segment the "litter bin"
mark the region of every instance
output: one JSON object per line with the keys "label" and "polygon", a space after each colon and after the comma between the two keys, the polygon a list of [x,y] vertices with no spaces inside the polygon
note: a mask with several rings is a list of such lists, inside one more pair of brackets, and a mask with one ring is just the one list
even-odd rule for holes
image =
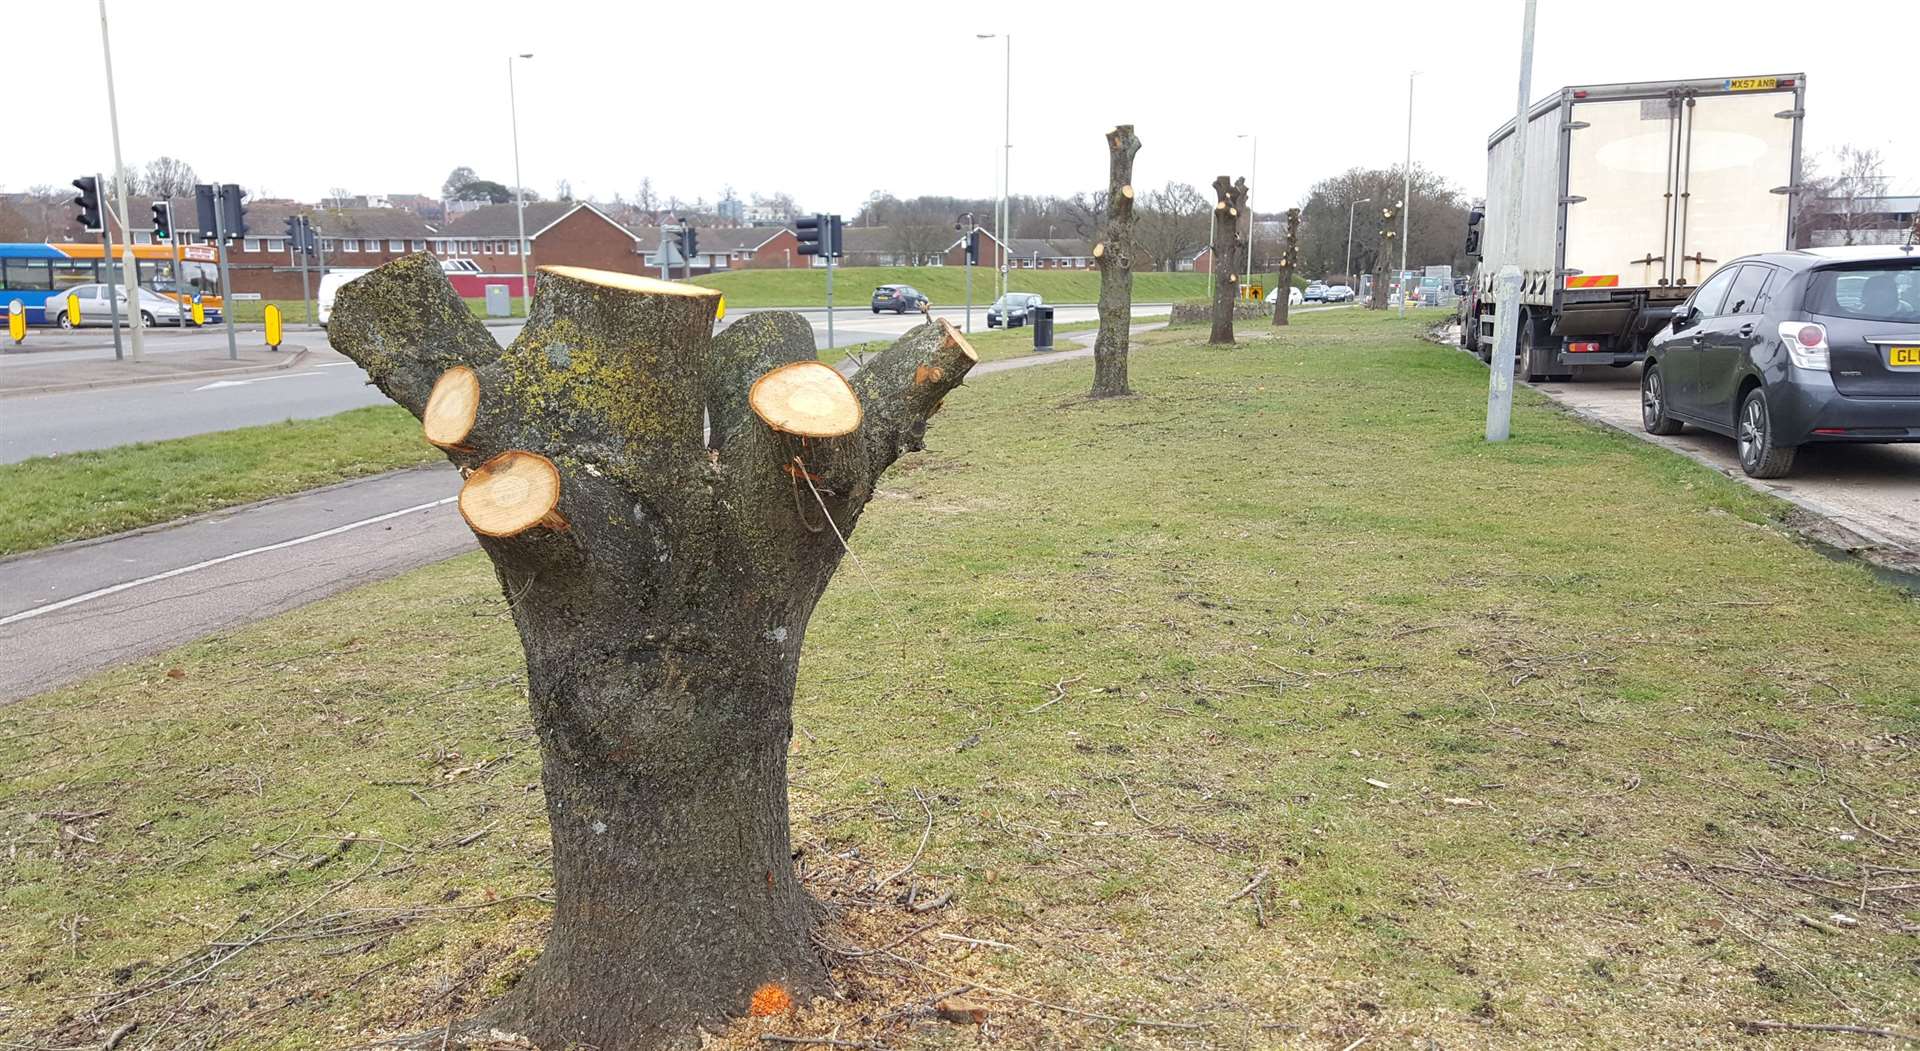
{"label": "litter bin", "polygon": [[1033,330],[1033,348],[1035,352],[1045,352],[1053,350],[1054,322],[1054,307],[1047,305],[1037,305],[1030,308],[1030,320]]}
{"label": "litter bin", "polygon": [[484,288],[486,312],[489,317],[507,317],[511,315],[511,300],[509,287],[504,284],[487,284]]}

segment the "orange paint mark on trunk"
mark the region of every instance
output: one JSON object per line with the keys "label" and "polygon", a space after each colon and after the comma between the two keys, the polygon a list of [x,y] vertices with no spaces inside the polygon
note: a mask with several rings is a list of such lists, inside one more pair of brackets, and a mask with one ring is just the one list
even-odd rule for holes
{"label": "orange paint mark on trunk", "polygon": [[768,983],[755,990],[751,1000],[749,1014],[755,1017],[764,1017],[786,1012],[794,1006],[792,996],[782,987],[775,983]]}

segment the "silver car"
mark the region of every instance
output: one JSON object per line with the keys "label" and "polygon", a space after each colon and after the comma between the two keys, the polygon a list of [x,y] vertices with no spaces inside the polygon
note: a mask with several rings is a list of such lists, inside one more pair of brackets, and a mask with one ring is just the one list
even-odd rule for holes
{"label": "silver car", "polygon": [[[107,298],[107,286],[103,283],[77,285],[48,297],[48,313],[56,316],[56,323],[62,328],[73,328],[66,307],[67,298],[70,294],[78,300],[81,326],[108,326],[112,324],[112,313]],[[138,320],[142,326],[182,324],[181,309],[175,300],[140,286]],[[115,286],[117,303],[122,325],[127,324],[134,315],[128,308],[129,297],[127,288]]]}

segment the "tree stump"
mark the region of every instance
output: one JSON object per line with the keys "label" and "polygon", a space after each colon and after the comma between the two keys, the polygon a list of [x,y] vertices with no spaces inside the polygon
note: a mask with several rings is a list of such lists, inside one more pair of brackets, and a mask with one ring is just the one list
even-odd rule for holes
{"label": "tree stump", "polygon": [[811,326],[792,312],[755,313],[714,336],[717,290],[573,267],[543,267],[525,330],[503,351],[450,285],[429,254],[396,260],[342,287],[332,319],[331,342],[363,367],[385,394],[422,418],[429,435],[468,476],[459,506],[494,564],[523,644],[552,837],[555,907],[544,955],[485,1021],[549,1047],[648,1048],[685,1044],[766,1002],[801,1001],[828,988],[825,968],[810,942],[811,910],[791,862],[786,773],[794,682],[806,625],[880,476],[901,454],[921,448],[928,419],[978,359],[949,322],[920,324],[868,363],[851,384],[817,361]]}
{"label": "tree stump", "polygon": [[1234,344],[1233,317],[1239,291],[1239,275],[1236,269],[1244,254],[1246,241],[1240,234],[1241,217],[1246,210],[1247,186],[1245,179],[1232,180],[1226,175],[1218,175],[1212,184],[1217,197],[1211,250],[1212,271],[1215,276],[1210,344]]}
{"label": "tree stump", "polygon": [[1099,326],[1094,348],[1095,374],[1090,396],[1098,398],[1131,394],[1128,382],[1128,357],[1130,344],[1132,263],[1137,246],[1135,236],[1135,193],[1132,184],[1133,160],[1141,145],[1131,125],[1119,125],[1105,135],[1111,161],[1105,228],[1093,251],[1101,276],[1098,310]]}
{"label": "tree stump", "polygon": [[1275,307],[1272,324],[1277,327],[1289,325],[1290,298],[1293,290],[1292,279],[1298,251],[1298,236],[1301,214],[1300,208],[1290,208],[1286,214],[1286,225],[1285,242],[1276,279]]}

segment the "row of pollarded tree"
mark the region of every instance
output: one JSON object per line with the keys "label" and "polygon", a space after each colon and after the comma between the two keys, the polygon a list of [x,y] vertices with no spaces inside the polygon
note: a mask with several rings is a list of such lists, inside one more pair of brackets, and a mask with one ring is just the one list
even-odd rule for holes
{"label": "row of pollarded tree", "polygon": [[[464,474],[458,507],[494,564],[522,641],[552,838],[555,908],[543,955],[523,980],[471,1026],[520,1032],[542,1046],[624,1049],[678,1046],[764,1004],[790,1004],[831,990],[812,940],[814,913],[792,862],[786,774],[794,688],[806,625],[882,475],[902,454],[922,448],[930,421],[978,359],[965,338],[945,319],[918,325],[848,378],[818,360],[810,323],[794,312],[758,312],[715,334],[717,290],[583,268],[545,267],[524,331],[504,350],[471,314],[430,255],[413,254],[342,287],[329,336],[388,396],[421,418],[424,433]],[[1126,124],[1108,132],[1109,184],[1095,251],[1102,276],[1094,396],[1126,395],[1132,276],[1138,245],[1132,166],[1141,141]],[[1246,183],[1220,178],[1221,209],[1243,209]],[[1241,223],[1217,224],[1233,240]]]}

